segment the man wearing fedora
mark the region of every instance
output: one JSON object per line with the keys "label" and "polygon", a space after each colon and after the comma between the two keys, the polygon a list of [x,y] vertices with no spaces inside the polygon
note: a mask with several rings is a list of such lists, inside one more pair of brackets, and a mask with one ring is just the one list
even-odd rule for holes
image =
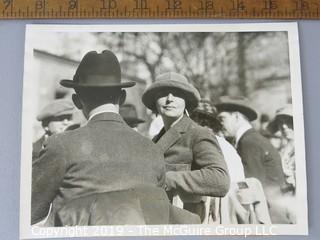
{"label": "man wearing fedora", "polygon": [[[125,100],[126,92],[122,89],[134,86],[135,82],[121,82],[121,70],[117,57],[110,51],[106,50],[101,53],[93,51],[87,53],[80,63],[72,80],[63,80],[59,83],[66,88],[74,88],[75,92],[72,98],[77,108],[81,109],[88,121],[87,125],[72,131],[63,133],[50,137],[39,158],[33,162],[32,171],[32,206],[31,223],[36,223],[45,217],[52,202],[52,208],[46,225],[50,226],[69,225],[78,225],[125,224],[149,223],[139,219],[144,211],[138,200],[132,198],[133,194],[132,190],[128,196],[119,193],[146,184],[152,187],[163,187],[165,178],[163,156],[155,145],[149,140],[143,137],[128,126],[119,114],[119,105]],[[102,200],[109,204],[99,204],[98,194],[115,193],[112,198],[105,194]],[[123,214],[117,218],[115,213],[124,212],[128,207],[130,212],[124,220]],[[122,196],[121,201],[113,200],[118,198],[118,193]],[[98,217],[89,211],[95,209]],[[108,209],[115,212],[108,213]],[[98,220],[92,222],[92,218]],[[125,207],[119,209],[120,205]]]}
{"label": "man wearing fedora", "polygon": [[279,204],[282,200],[281,188],[284,186],[284,176],[282,168],[280,155],[270,142],[257,131],[252,126],[250,122],[257,119],[257,113],[250,105],[247,99],[243,97],[233,97],[223,96],[220,103],[216,105],[219,112],[218,116],[225,130],[226,135],[235,139],[235,146],[241,158],[244,167],[245,177],[248,178],[253,177],[258,179],[262,184],[270,209],[269,208],[272,223],[287,223],[283,212]]}

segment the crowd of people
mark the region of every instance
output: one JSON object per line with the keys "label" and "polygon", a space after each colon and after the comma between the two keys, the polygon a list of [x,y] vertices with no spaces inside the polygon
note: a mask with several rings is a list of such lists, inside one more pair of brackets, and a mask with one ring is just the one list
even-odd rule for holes
{"label": "crowd of people", "polygon": [[[125,103],[126,89],[134,86],[136,82],[123,82],[121,78],[121,70],[118,58],[110,51],[106,50],[101,53],[89,52],[82,59],[72,80],[63,80],[59,83],[64,87],[75,89],[71,100],[55,100],[43,109],[37,118],[42,124],[45,134],[33,144],[32,163],[32,179],[31,224],[42,226],[169,224],[244,224],[286,224],[295,223],[295,214],[284,201],[288,196],[294,198],[296,185],[295,170],[293,121],[292,110],[289,105],[278,110],[275,117],[267,127],[270,133],[282,139],[278,150],[269,140],[252,127],[251,122],[257,119],[258,115],[256,111],[244,97],[221,97],[221,101],[215,105],[209,101],[201,98],[198,90],[180,73],[168,72],[158,75],[142,95],[142,103],[162,120],[161,128],[151,140],[141,135],[138,131],[137,125],[146,121],[139,118],[134,105]],[[72,115],[76,108],[81,110],[87,121],[82,127],[72,121]]]}

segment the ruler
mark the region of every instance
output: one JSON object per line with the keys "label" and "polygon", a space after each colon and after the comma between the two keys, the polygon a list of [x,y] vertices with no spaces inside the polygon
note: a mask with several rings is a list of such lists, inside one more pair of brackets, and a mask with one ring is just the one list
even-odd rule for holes
{"label": "ruler", "polygon": [[319,9],[320,5],[320,0],[0,0],[0,19],[138,19],[221,19],[316,19],[320,19]]}

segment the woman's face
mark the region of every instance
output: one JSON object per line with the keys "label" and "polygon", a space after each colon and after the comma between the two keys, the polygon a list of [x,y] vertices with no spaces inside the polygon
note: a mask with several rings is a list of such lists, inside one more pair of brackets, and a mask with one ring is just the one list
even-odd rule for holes
{"label": "woman's face", "polygon": [[186,106],[184,98],[183,98],[181,93],[177,90],[173,89],[170,89],[166,90],[160,90],[156,97],[156,107],[158,112],[161,116],[165,118],[178,119],[184,112]]}

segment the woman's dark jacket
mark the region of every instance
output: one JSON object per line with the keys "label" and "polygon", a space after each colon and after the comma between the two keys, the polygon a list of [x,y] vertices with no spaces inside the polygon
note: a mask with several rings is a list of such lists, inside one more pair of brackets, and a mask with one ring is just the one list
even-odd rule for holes
{"label": "woman's dark jacket", "polygon": [[166,132],[163,128],[158,135],[154,137],[153,141],[160,147],[164,154],[166,169],[166,184],[171,193],[177,193],[184,203],[192,203],[200,201],[201,196],[208,196],[223,197],[228,191],[230,181],[226,164],[220,148],[215,136],[207,129],[198,125],[188,117],[186,115]]}

